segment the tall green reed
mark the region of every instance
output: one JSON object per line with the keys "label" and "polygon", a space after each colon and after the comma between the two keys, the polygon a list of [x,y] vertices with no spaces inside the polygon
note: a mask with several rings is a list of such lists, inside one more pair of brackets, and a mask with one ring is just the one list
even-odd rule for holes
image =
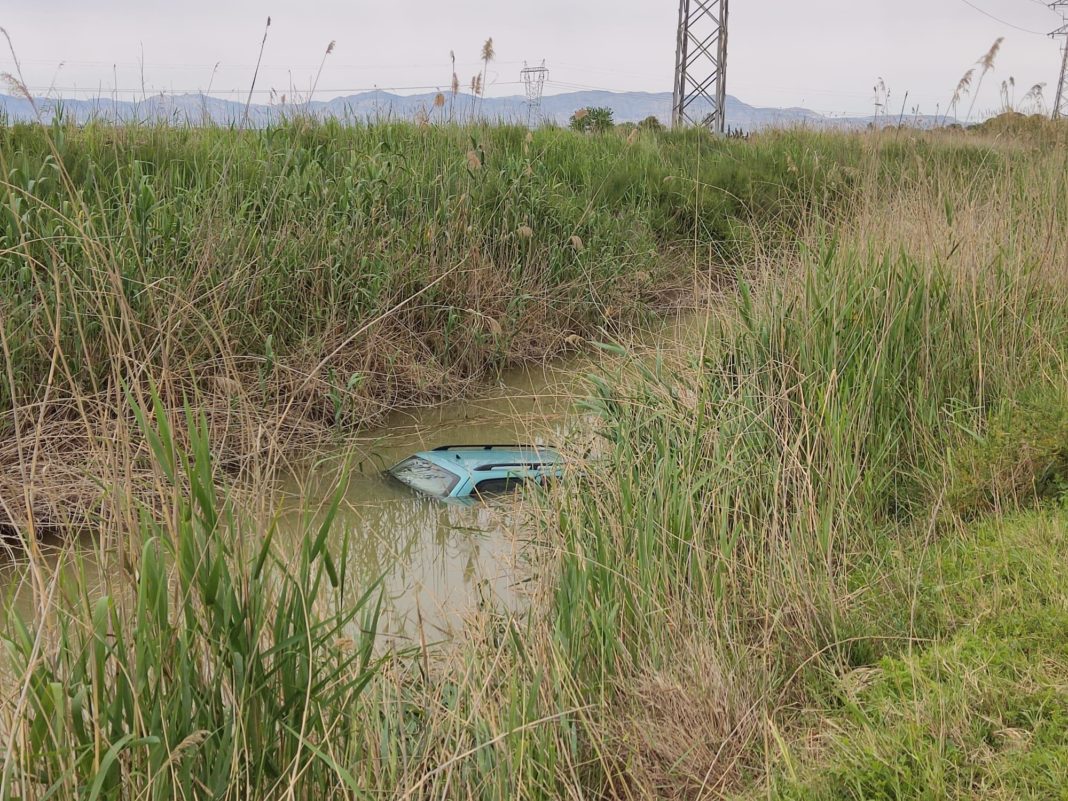
{"label": "tall green reed", "polygon": [[[49,371],[57,338],[65,365],[58,378],[73,391],[96,391],[111,380],[108,364],[125,356],[158,372],[188,365],[209,372],[225,350],[244,358],[261,352],[269,335],[280,358],[299,364],[349,331],[417,296],[391,314],[385,331],[410,331],[411,346],[445,369],[468,375],[503,357],[537,355],[528,343],[596,330],[608,309],[631,310],[642,295],[678,282],[665,251],[697,241],[715,261],[736,257],[748,216],[795,218],[802,204],[825,204],[849,182],[806,153],[825,146],[787,138],[747,147],[692,135],[650,134],[630,143],[622,136],[580,137],[568,131],[486,127],[346,126],[308,121],[256,131],[91,124],[80,129],[58,120],[49,127],[22,125],[0,128],[0,275],[16,387],[3,386],[3,405],[30,400]],[[404,391],[400,381],[373,370],[365,391],[385,395]],[[437,336],[453,316],[468,321],[451,337]],[[380,357],[360,351],[359,358],[377,368]],[[469,322],[494,319],[501,331]]]}
{"label": "tall green reed", "polygon": [[[1064,322],[1047,305],[1048,284],[1026,266],[984,277],[976,295],[944,264],[922,264],[906,255],[879,256],[831,245],[806,257],[803,276],[758,298],[743,283],[736,313],[727,323],[712,321],[684,364],[638,363],[613,379],[594,379],[591,409],[598,415],[608,455],[580,492],[568,493],[556,517],[565,546],[554,610],[556,625],[574,660],[595,686],[639,664],[668,659],[678,640],[680,621],[725,642],[756,644],[773,635],[778,669],[790,671],[814,651],[850,660],[867,658],[868,646],[833,646],[852,635],[847,602],[850,577],[858,563],[883,550],[882,536],[939,503],[950,451],[980,427],[992,405],[1026,388],[1064,332]],[[1034,339],[1006,338],[993,350],[985,333],[1004,329],[1031,315]],[[762,624],[753,617],[773,612]]]}
{"label": "tall green reed", "polygon": [[340,788],[358,789],[346,766],[364,739],[355,712],[378,664],[373,652],[378,610],[375,585],[355,588],[347,571],[348,536],[330,538],[339,494],[317,530],[307,532],[295,559],[283,559],[273,546],[274,530],[251,529],[216,485],[205,422],[189,411],[192,440],[188,455],[175,443],[158,397],[153,410],[137,411],[157,464],[172,484],[175,503],[168,518],[146,509],[141,512],[140,555],[123,581],[108,582],[105,594],[90,591],[80,570],[56,574],[55,606],[40,609],[35,622],[10,612],[4,641],[7,670],[20,690],[8,733],[0,796],[5,798],[254,797],[320,797]]}

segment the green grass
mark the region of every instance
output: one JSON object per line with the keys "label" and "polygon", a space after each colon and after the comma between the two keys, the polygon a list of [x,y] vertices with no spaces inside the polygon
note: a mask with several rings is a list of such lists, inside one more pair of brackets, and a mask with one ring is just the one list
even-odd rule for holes
{"label": "green grass", "polygon": [[[291,372],[303,373],[328,354],[312,383],[321,405],[334,412],[330,394],[395,401],[447,392],[448,382],[560,349],[567,335],[592,333],[605,323],[639,319],[663,290],[692,285],[670,254],[699,252],[707,270],[740,256],[749,216],[795,225],[805,210],[829,205],[849,185],[820,141],[786,136],[748,147],[690,134],[586,137],[563,131],[499,127],[473,128],[295,123],[261,131],[203,128],[85,126],[0,126],[0,290],[11,375],[0,382],[0,406],[39,401],[51,371],[54,395],[105,392],[117,379],[112,364],[125,359],[173,382],[191,375],[198,383],[223,370],[223,362],[253,390],[295,393]],[[324,417],[358,417],[366,405],[349,398],[347,408]]]}
{"label": "green grass", "polygon": [[[164,524],[146,510],[141,514],[140,555],[127,578],[95,589],[77,568],[57,573],[50,603],[39,609],[36,621],[7,615],[4,676],[18,687],[15,718],[25,721],[7,743],[0,783],[0,798],[64,797],[118,798],[140,786],[151,798],[222,797],[239,785],[252,797],[268,797],[296,781],[325,786],[331,777],[354,783],[333,760],[361,737],[350,715],[378,667],[373,655],[378,608],[374,585],[353,591],[347,571],[347,535],[328,544],[336,501],[318,531],[308,531],[298,552],[286,558],[272,546],[273,529],[261,539],[215,486],[205,420],[191,420],[192,450],[188,457],[178,452],[157,404],[155,420],[142,409],[138,414],[159,465],[174,487],[174,518]],[[42,641],[42,627],[50,622],[57,628]]]}
{"label": "green grass", "polygon": [[[122,396],[131,382],[141,394],[152,384],[170,410],[179,440],[187,439],[179,411],[186,400],[208,417],[215,457],[230,473],[265,469],[405,406],[463,396],[508,365],[538,361],[575,349],[577,342],[623,335],[668,305],[692,302],[696,289],[727,276],[766,248],[792,244],[797,229],[840,208],[856,183],[863,147],[855,140],[782,134],[752,144],[718,140],[696,132],[589,136],[553,129],[388,125],[350,126],[302,121],[262,130],[59,123],[0,128],[0,489],[21,497],[25,444],[14,432],[34,431],[37,470],[53,477],[35,482],[34,496],[0,512],[0,527],[42,530],[107,520],[121,513],[93,479],[95,443],[127,439],[132,427]],[[121,468],[138,485],[147,478],[140,463]]]}
{"label": "green grass", "polygon": [[[155,152],[159,210],[189,214],[175,198],[212,142],[228,152],[198,191],[226,199],[218,216],[200,201],[212,247],[168,269],[168,248],[141,248],[137,226],[92,223],[111,232],[100,272],[71,260],[48,275],[111,286],[101,297],[146,305],[115,316],[131,329],[74,346],[120,349],[143,383],[106,370],[70,371],[69,379],[111,386],[138,426],[121,444],[151,481],[150,504],[124,488],[138,525],[124,528],[130,580],[111,579],[112,602],[96,606],[82,587],[71,604],[38,596],[42,621],[58,614],[64,636],[34,656],[33,627],[11,622],[8,637],[29,706],[7,699],[0,722],[15,729],[4,773],[24,797],[136,797],[683,798],[751,797],[820,798],[1048,797],[1063,790],[1065,615],[1063,559],[1068,316],[1063,149],[978,143],[962,137],[772,135],[746,144],[679,135],[585,138],[562,132],[428,130],[408,127],[333,130],[329,127],[248,133],[86,130],[76,153]],[[370,596],[338,575],[345,538],[328,527],[309,533],[296,560],[284,560],[225,497],[213,429],[197,411],[175,415],[174,385],[142,397],[176,355],[193,403],[199,368],[224,354],[292,366],[301,346],[317,360],[330,340],[306,297],[326,298],[325,319],[355,325],[423,289],[406,331],[447,337],[434,358],[461,359],[445,310],[478,307],[491,275],[524,312],[551,297],[576,323],[633,271],[664,269],[684,250],[699,274],[709,258],[733,260],[738,291],[710,307],[703,336],[649,359],[618,350],[618,368],[589,380],[599,459],[544,496],[528,549],[536,602],[520,616],[489,607],[454,645],[371,657],[369,636],[336,638],[354,611],[372,616]],[[348,178],[320,201],[314,188],[386,141],[393,178],[349,193],[368,206],[366,249],[381,245],[382,297],[354,298],[369,274],[326,265],[325,255],[349,242],[335,230]],[[207,287],[221,317],[158,316],[171,273],[179,286]],[[428,268],[485,258],[463,282],[434,284]],[[107,189],[100,220],[133,215],[130,195]],[[114,278],[132,264],[146,293],[118,291]],[[56,359],[19,363],[62,372],[71,363],[65,344]],[[449,227],[425,233],[440,200],[449,205]],[[231,288],[216,267],[255,264]],[[501,336],[528,330],[494,309]],[[141,336],[160,318],[174,324],[157,339]],[[375,342],[384,356],[402,351],[400,339]],[[93,316],[75,303],[61,325]],[[272,373],[261,396],[289,390]],[[298,249],[322,268],[305,275]],[[103,639],[107,669],[91,666]],[[272,185],[280,206],[257,204]],[[319,178],[280,168],[291,160]]]}
{"label": "green grass", "polygon": [[[944,647],[943,600],[915,598],[923,545],[933,537],[952,539],[966,520],[1060,496],[1064,487],[1066,286],[1057,266],[1065,251],[1023,241],[1028,226],[1063,225],[1068,207],[1054,197],[1029,156],[999,162],[1000,181],[980,188],[952,170],[921,176],[906,214],[925,214],[915,240],[829,244],[803,253],[796,274],[757,293],[742,285],[736,310],[719,313],[690,355],[661,364],[636,363],[618,376],[595,380],[593,401],[608,459],[579,490],[568,492],[554,514],[561,554],[552,615],[554,634],[585,697],[597,697],[600,783],[632,787],[633,796],[701,797],[757,784],[793,740],[807,738],[806,718],[835,699],[838,678],[912,648]],[[990,649],[1016,653],[1023,631],[1002,633]],[[895,235],[906,219],[865,222]],[[920,780],[897,797],[921,797],[929,788]],[[935,771],[947,767],[936,752],[927,754]],[[1014,250],[1001,249],[1001,236],[1012,237]]]}
{"label": "green grass", "polygon": [[1068,798],[1068,571],[1062,555],[1068,544],[1068,517],[1063,508],[1023,514],[974,526],[956,537],[934,543],[930,551],[911,555],[924,573],[918,602],[938,614],[942,634],[932,643],[918,643],[910,650],[837,678],[826,707],[816,712],[821,737],[811,755],[794,755],[789,772],[780,767],[763,797],[798,799]]}

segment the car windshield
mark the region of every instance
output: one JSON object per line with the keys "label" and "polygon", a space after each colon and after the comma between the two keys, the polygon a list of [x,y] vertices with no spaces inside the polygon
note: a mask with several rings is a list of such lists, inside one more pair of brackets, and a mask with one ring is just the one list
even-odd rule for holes
{"label": "car windshield", "polygon": [[396,478],[411,487],[421,492],[437,497],[447,497],[455,487],[460,477],[448,470],[422,458],[413,456],[396,465],[390,472]]}

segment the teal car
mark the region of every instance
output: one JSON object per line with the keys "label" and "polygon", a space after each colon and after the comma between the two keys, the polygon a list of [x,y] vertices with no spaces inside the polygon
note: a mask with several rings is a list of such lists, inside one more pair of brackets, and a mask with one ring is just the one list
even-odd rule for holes
{"label": "teal car", "polygon": [[419,492],[439,499],[459,500],[500,493],[532,481],[540,483],[562,475],[563,459],[558,452],[545,447],[518,445],[439,446],[433,450],[415,453],[387,471],[396,479]]}

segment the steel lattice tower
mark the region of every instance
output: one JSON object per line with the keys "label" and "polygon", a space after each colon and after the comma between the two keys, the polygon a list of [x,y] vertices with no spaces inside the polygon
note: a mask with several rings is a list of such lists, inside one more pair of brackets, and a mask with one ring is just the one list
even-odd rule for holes
{"label": "steel lattice tower", "polygon": [[530,68],[524,61],[524,67],[520,73],[521,80],[525,88],[527,104],[527,121],[529,126],[531,121],[539,118],[544,86],[548,76],[548,71],[543,60],[540,66]]}
{"label": "steel lattice tower", "polygon": [[1060,10],[1063,16],[1063,23],[1061,27],[1050,33],[1051,37],[1062,37],[1064,41],[1062,46],[1063,52],[1062,63],[1052,115],[1053,120],[1068,119],[1068,0],[1057,0],[1049,4],[1052,10]]}
{"label": "steel lattice tower", "polygon": [[674,126],[689,124],[705,125],[715,132],[722,133],[725,129],[728,0],[680,0],[672,122]]}

